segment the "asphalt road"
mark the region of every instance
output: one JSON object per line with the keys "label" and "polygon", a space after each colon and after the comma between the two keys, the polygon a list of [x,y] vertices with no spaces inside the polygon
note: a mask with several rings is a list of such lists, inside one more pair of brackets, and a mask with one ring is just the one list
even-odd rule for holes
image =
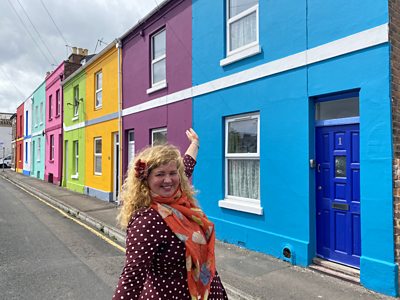
{"label": "asphalt road", "polygon": [[124,254],[92,233],[31,196],[5,181],[0,179],[0,299],[111,299],[124,261]]}
{"label": "asphalt road", "polygon": [[[111,299],[116,283],[124,262],[124,253],[62,214],[4,180],[0,178],[0,300],[17,299]],[[352,300],[395,299],[367,290],[361,286],[318,273],[307,268],[297,267],[266,255],[238,248],[229,244],[218,242],[216,254],[218,271],[229,294],[229,300],[306,300],[313,299]]]}

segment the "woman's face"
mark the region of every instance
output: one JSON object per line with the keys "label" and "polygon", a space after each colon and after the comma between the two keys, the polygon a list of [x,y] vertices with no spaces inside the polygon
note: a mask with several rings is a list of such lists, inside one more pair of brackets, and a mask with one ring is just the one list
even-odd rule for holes
{"label": "woman's face", "polygon": [[148,180],[148,184],[151,191],[153,193],[163,197],[169,197],[173,195],[178,188],[180,182],[179,173],[178,175],[177,165],[175,161],[170,162],[160,166],[152,170],[149,175]]}

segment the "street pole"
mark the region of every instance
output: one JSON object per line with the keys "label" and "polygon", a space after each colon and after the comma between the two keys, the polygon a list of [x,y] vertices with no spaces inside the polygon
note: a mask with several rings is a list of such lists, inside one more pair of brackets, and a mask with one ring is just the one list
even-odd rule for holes
{"label": "street pole", "polygon": [[3,147],[3,161],[2,165],[3,171],[4,173],[4,166],[5,162],[4,164],[5,154],[5,147]]}

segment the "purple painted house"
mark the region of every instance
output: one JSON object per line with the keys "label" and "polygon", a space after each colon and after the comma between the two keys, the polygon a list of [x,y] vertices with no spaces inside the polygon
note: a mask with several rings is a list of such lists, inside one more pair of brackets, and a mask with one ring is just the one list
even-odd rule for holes
{"label": "purple painted house", "polygon": [[85,56],[80,54],[71,54],[68,60],[64,61],[52,72],[47,74],[46,79],[45,131],[45,166],[44,179],[47,181],[58,185],[61,181],[62,167],[62,160],[63,156],[62,152],[63,134],[63,114],[62,110],[63,106],[63,92],[61,84],[61,81],[65,79],[81,66],[79,61]]}
{"label": "purple painted house", "polygon": [[122,43],[122,131],[124,149],[123,162],[123,170],[126,171],[129,162],[134,157],[134,153],[149,145],[168,142],[177,146],[184,152],[188,144],[185,133],[186,129],[192,126],[192,100],[190,94],[192,73],[191,44],[192,19],[191,0],[171,1],[167,0],[151,12],[120,38]]}

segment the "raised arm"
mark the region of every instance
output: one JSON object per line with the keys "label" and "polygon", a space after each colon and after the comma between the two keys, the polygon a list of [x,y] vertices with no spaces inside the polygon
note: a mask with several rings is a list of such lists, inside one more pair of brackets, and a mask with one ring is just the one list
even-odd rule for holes
{"label": "raised arm", "polygon": [[195,131],[191,128],[190,129],[186,131],[186,134],[190,142],[191,142],[184,156],[183,161],[185,168],[185,173],[188,178],[190,178],[194,170],[194,165],[195,167],[199,146],[199,140],[198,136]]}
{"label": "raised arm", "polygon": [[200,144],[198,135],[197,134],[191,127],[190,129],[186,130],[186,134],[188,139],[190,142],[190,144],[185,154],[189,155],[195,160],[196,160]]}

